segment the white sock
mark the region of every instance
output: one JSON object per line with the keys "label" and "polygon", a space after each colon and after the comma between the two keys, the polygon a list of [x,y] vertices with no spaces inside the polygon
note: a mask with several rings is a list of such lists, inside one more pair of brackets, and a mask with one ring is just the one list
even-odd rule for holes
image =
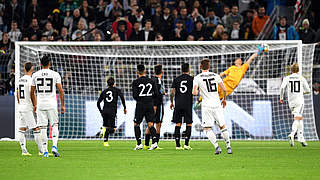
{"label": "white sock", "polygon": [[59,135],[58,124],[54,124],[52,128],[52,136],[53,146],[57,147],[58,139]]}
{"label": "white sock", "polygon": [[290,136],[294,137],[294,136],[297,131],[299,125],[299,121],[301,120],[294,120],[293,124],[292,125],[292,130],[290,134]]}
{"label": "white sock", "polygon": [[303,120],[298,120],[299,122],[297,134],[298,136],[298,140],[301,142],[305,142],[304,135],[303,137],[304,127]]}
{"label": "white sock", "polygon": [[36,131],[34,131],[34,138],[36,143],[38,147],[39,152],[42,153],[43,153],[42,142],[41,144],[40,130]]}
{"label": "white sock", "polygon": [[40,133],[41,139],[42,144],[43,152],[48,152],[48,142],[47,131],[47,127],[45,126],[46,127],[41,127]]}
{"label": "white sock", "polygon": [[221,130],[222,134],[223,139],[224,138],[226,145],[227,148],[230,148],[231,147],[230,142],[229,132],[228,132],[227,128],[225,128]]}
{"label": "white sock", "polygon": [[18,137],[22,152],[23,153],[27,153],[26,144],[25,131],[19,130],[18,133],[19,131],[19,136]]}
{"label": "white sock", "polygon": [[213,144],[216,149],[218,146],[218,145],[217,141],[216,136],[213,132],[212,130],[208,130],[207,132],[206,130],[206,134],[211,143]]}

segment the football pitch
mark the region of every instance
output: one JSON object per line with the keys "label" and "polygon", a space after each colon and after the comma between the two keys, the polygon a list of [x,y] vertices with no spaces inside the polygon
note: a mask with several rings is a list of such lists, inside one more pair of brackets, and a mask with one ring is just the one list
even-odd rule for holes
{"label": "football pitch", "polygon": [[59,179],[129,179],[237,179],[320,179],[320,142],[308,142],[309,147],[302,147],[297,142],[293,148],[285,141],[232,141],[233,155],[227,154],[224,142],[219,140],[223,153],[219,155],[214,155],[213,146],[207,141],[191,141],[192,150],[188,151],[184,150],[175,151],[175,145],[174,141],[160,141],[160,146],[164,149],[151,151],[146,150],[134,151],[135,141],[110,141],[110,147],[104,147],[102,141],[60,141],[59,143],[59,150],[62,156],[58,158],[52,157],[44,158],[37,155],[37,149],[34,141],[28,141],[27,147],[32,156],[30,157],[22,157],[18,142],[0,142],[0,164],[1,168],[0,175],[0,180],[15,179],[42,179],[40,180]]}

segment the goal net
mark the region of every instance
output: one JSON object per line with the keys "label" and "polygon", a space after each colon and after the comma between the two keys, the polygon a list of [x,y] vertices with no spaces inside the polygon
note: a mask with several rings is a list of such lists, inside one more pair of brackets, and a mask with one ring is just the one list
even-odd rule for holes
{"label": "goal net", "polygon": [[[94,139],[98,137],[103,122],[96,104],[99,94],[107,86],[106,82],[109,77],[114,77],[116,81],[116,86],[124,92],[128,113],[124,115],[119,101],[116,123],[117,131],[109,138],[120,139],[127,139],[134,138],[133,122],[135,109],[135,102],[132,97],[131,88],[132,81],[137,78],[136,69],[136,64],[145,64],[148,76],[152,76],[154,64],[162,64],[164,73],[163,82],[165,89],[169,94],[173,79],[181,74],[180,65],[185,62],[191,64],[191,75],[194,76],[200,73],[199,63],[204,58],[209,58],[211,62],[211,70],[219,74],[230,67],[235,59],[239,57],[244,61],[257,50],[258,44],[265,43],[269,45],[269,52],[265,53],[254,60],[241,82],[231,95],[227,96],[227,105],[224,111],[226,124],[232,139],[251,139],[264,140],[272,139],[281,140],[286,139],[291,130],[293,119],[287,101],[283,104],[279,104],[279,90],[282,78],[290,73],[289,67],[295,61],[302,67],[300,71],[311,87],[312,77],[312,68],[314,45],[302,45],[300,41],[221,41],[217,42],[98,42],[16,42],[15,57],[16,83],[23,74],[23,66],[25,62],[30,61],[34,64],[36,70],[40,69],[40,63],[39,58],[45,54],[51,57],[52,61],[51,69],[57,71],[62,76],[62,84],[65,91],[65,98],[66,110],[65,114],[59,114],[60,122],[60,138],[71,139]],[[313,140],[317,139],[312,98],[312,94],[306,94],[305,98],[304,121],[304,135],[307,140]],[[161,138],[168,139],[173,137],[175,123],[171,123],[173,111],[169,109],[170,104],[169,95],[164,97],[164,117],[161,132]],[[199,139],[206,138],[201,126],[201,108],[193,111],[193,118],[192,139]],[[220,132],[217,128],[213,129],[219,136]],[[143,131],[147,125],[143,124]],[[16,121],[20,118],[16,115]]]}

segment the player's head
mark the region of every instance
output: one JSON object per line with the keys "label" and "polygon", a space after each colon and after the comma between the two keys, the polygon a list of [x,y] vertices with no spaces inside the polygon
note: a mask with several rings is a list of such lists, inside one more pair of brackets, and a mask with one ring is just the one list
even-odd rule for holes
{"label": "player's head", "polygon": [[115,83],[115,81],[113,77],[110,77],[107,81],[108,87],[113,87]]}
{"label": "player's head", "polygon": [[206,58],[202,60],[200,64],[200,68],[203,70],[209,70],[210,66],[210,62],[209,59]]}
{"label": "player's head", "polygon": [[163,73],[162,69],[162,65],[160,64],[158,64],[154,66],[154,71],[155,75],[161,75]]}
{"label": "player's head", "polygon": [[237,66],[241,66],[242,64],[242,59],[240,58],[236,58],[234,62],[234,65]]}
{"label": "player's head", "polygon": [[295,63],[291,65],[291,72],[294,73],[298,73],[299,71],[299,65],[296,63]]}
{"label": "player's head", "polygon": [[144,75],[145,73],[145,66],[141,64],[137,65],[137,71],[138,75]]}
{"label": "player's head", "polygon": [[189,65],[188,63],[185,63],[181,65],[181,69],[182,73],[189,73],[190,70]]}
{"label": "player's head", "polygon": [[41,66],[46,67],[48,67],[50,64],[50,58],[46,55],[45,55],[41,58],[40,63],[41,61]]}
{"label": "player's head", "polygon": [[26,62],[24,65],[24,72],[27,73],[32,73],[33,71],[33,64],[30,62]]}

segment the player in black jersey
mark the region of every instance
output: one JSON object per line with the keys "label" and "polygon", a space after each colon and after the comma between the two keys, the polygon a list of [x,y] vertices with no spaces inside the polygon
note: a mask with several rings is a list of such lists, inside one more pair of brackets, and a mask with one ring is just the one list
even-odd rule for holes
{"label": "player in black jersey", "polygon": [[[192,110],[193,98],[192,94],[193,82],[193,77],[189,75],[190,73],[189,63],[185,63],[181,65],[182,75],[179,76],[175,78],[172,84],[170,97],[171,103],[170,108],[173,109],[174,107],[173,119],[172,122],[176,123],[175,130],[174,134],[176,142],[176,149],[179,150],[183,149],[187,150],[192,150],[192,149],[189,145],[189,140],[191,136],[192,124],[193,123],[192,116]],[[180,132],[182,121],[182,116],[184,119],[185,124],[186,122],[186,136],[185,140],[184,149],[180,145]],[[175,99],[175,108],[173,103],[173,99]]]}
{"label": "player in black jersey", "polygon": [[[103,90],[99,97],[97,102],[97,106],[103,118],[103,125],[101,133],[101,135],[104,139],[104,146],[109,146],[108,140],[109,134],[114,133],[116,129],[115,120],[117,112],[118,95],[120,97],[122,104],[124,108],[124,114],[126,114],[127,113],[125,101],[124,96],[120,89],[116,88],[115,86],[115,82],[114,78],[110,77],[107,81],[108,87],[107,89]],[[102,110],[100,105],[103,100],[104,104],[103,108]]]}
{"label": "player in black jersey", "polygon": [[146,121],[148,125],[148,128],[151,134],[152,140],[152,144],[149,150],[157,149],[157,145],[156,130],[154,127],[154,118],[155,112],[153,106],[154,104],[153,99],[158,96],[157,95],[157,89],[155,84],[154,81],[149,78],[144,75],[146,75],[145,66],[143,65],[138,65],[137,68],[138,79],[134,80],[132,83],[132,87],[133,97],[136,101],[136,106],[134,123],[134,127],[135,135],[137,142],[137,144],[134,150],[138,150],[143,149],[143,145],[141,143],[141,132],[140,125],[144,117],[145,117]]}
{"label": "player in black jersey", "polygon": [[[166,95],[163,84],[161,79],[162,79],[163,72],[162,69],[162,65],[158,64],[159,65],[155,65],[154,69],[155,77],[154,75],[151,79],[154,81],[157,88],[158,94],[155,98],[154,96],[154,108],[155,114],[154,121],[156,125],[156,130],[157,142],[158,146],[157,149],[162,149],[159,147],[160,131],[161,127],[164,113],[163,102],[163,95]],[[150,135],[150,131],[147,129],[146,128],[145,144],[144,149],[150,148],[149,147]]]}

